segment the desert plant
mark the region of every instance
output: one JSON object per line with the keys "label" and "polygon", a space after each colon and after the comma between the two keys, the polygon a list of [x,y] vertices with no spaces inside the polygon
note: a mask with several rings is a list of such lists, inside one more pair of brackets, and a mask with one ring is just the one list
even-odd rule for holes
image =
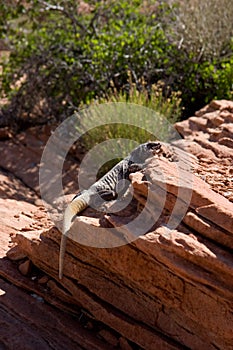
{"label": "desert plant", "polygon": [[[95,100],[90,104],[90,110],[92,110],[92,106],[97,106],[96,110],[93,107],[93,111],[98,110],[98,106],[106,104],[113,107],[112,114],[117,114],[119,118],[119,123],[102,125],[91,130],[82,137],[82,143],[87,150],[95,145],[112,138],[118,139],[122,138],[136,141],[139,143],[147,142],[149,140],[153,140],[158,139],[162,141],[167,141],[171,138],[173,125],[180,118],[182,109],[181,104],[181,96],[180,92],[172,92],[169,97],[164,97],[164,86],[163,82],[158,82],[157,84],[153,84],[149,90],[143,79],[140,83],[140,89],[138,89],[132,78],[130,73],[127,85],[128,89],[123,89],[119,91],[115,88],[106,97]],[[135,125],[127,125],[127,119],[136,121]],[[102,118],[97,113],[93,118]],[[109,115],[111,115],[111,108],[107,108]],[[138,123],[141,127],[134,126]]]}
{"label": "desert plant", "polygon": [[169,0],[172,20],[172,30],[169,34],[172,40],[179,48],[188,54],[192,53],[192,57],[195,62],[213,60],[213,58],[226,58],[232,54],[232,49],[231,44],[233,36],[233,25],[232,21],[233,15],[233,3],[226,0],[211,0],[207,1],[195,0],[188,0],[184,1],[178,0]]}
{"label": "desert plant", "polygon": [[19,0],[0,3],[0,39],[5,38],[11,50],[9,60],[3,63],[3,72],[1,80],[2,95],[9,97],[9,104],[3,108],[4,119],[20,128],[24,128],[30,125],[57,121],[61,121],[78,109],[84,104],[88,105],[95,98],[108,98],[110,92],[116,90],[122,94],[127,86],[128,70],[132,75],[132,79],[139,91],[143,82],[147,88],[150,92],[153,84],[157,85],[158,81],[163,81],[163,96],[172,98],[171,91],[182,91],[183,116],[188,116],[214,98],[232,98],[233,25],[232,21],[233,3],[226,0],[221,1],[211,0],[207,2],[199,0],[179,0],[157,1],[149,0],[89,1],[85,3],[74,0]]}

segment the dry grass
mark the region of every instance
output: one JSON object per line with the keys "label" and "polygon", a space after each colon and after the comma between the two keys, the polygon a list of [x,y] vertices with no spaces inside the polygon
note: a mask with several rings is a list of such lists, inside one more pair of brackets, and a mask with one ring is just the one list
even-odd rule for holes
{"label": "dry grass", "polygon": [[173,38],[177,43],[178,47],[182,49],[187,50],[196,54],[196,59],[199,60],[202,58],[207,59],[210,57],[222,57],[230,54],[229,43],[232,42],[233,34],[233,2],[228,0],[210,0],[206,1],[200,0],[188,0],[182,1],[168,0],[169,4],[179,3],[178,7],[172,11],[175,21],[172,26],[174,31]]}

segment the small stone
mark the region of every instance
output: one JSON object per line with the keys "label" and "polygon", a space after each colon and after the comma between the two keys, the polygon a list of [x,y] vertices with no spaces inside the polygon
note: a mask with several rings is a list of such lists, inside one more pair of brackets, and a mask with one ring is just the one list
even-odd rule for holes
{"label": "small stone", "polygon": [[19,246],[15,246],[11,248],[6,254],[9,259],[13,261],[16,261],[26,258],[25,252],[24,254],[20,249]]}
{"label": "small stone", "polygon": [[0,296],[5,295],[7,293],[5,291],[0,288]]}
{"label": "small stone", "polygon": [[225,191],[227,192],[223,192],[223,195],[226,197],[231,197],[232,193],[232,191]]}
{"label": "small stone", "polygon": [[43,202],[42,200],[38,198],[39,199],[35,199],[34,204],[39,207],[40,210],[44,210],[44,208],[43,206],[42,208]]}
{"label": "small stone", "polygon": [[49,277],[45,275],[46,276],[41,277],[38,281],[39,284],[47,284],[48,280],[49,282]]}
{"label": "small stone", "polygon": [[20,231],[23,232],[31,231],[33,229],[31,227],[27,226],[28,227],[21,228]]}
{"label": "small stone", "polygon": [[31,261],[30,260],[26,260],[26,261],[20,264],[19,266],[19,270],[21,273],[22,274],[25,276],[26,276],[30,273],[32,265]]}
{"label": "small stone", "polygon": [[192,233],[188,235],[189,237],[197,241],[198,241],[197,237],[193,234]]}
{"label": "small stone", "polygon": [[43,298],[40,296],[34,293],[32,293],[31,296],[39,302],[42,303],[44,302],[44,298]]}

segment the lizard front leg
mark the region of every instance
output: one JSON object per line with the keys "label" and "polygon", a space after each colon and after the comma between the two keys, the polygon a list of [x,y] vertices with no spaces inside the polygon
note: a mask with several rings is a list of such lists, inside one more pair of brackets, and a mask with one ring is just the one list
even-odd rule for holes
{"label": "lizard front leg", "polygon": [[143,169],[143,165],[142,164],[134,163],[130,165],[129,164],[128,172],[129,174],[132,173],[139,171]]}

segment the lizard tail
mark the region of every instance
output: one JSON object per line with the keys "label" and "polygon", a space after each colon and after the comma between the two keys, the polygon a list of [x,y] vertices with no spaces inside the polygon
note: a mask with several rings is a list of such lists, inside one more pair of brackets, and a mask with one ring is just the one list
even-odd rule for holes
{"label": "lizard tail", "polygon": [[61,238],[60,248],[59,261],[59,279],[62,279],[63,276],[64,260],[65,253],[67,240],[67,234],[72,224],[72,221],[74,217],[75,216],[82,211],[87,207],[87,203],[83,200],[81,198],[77,197],[68,205],[66,209],[64,214],[63,225],[63,230]]}

